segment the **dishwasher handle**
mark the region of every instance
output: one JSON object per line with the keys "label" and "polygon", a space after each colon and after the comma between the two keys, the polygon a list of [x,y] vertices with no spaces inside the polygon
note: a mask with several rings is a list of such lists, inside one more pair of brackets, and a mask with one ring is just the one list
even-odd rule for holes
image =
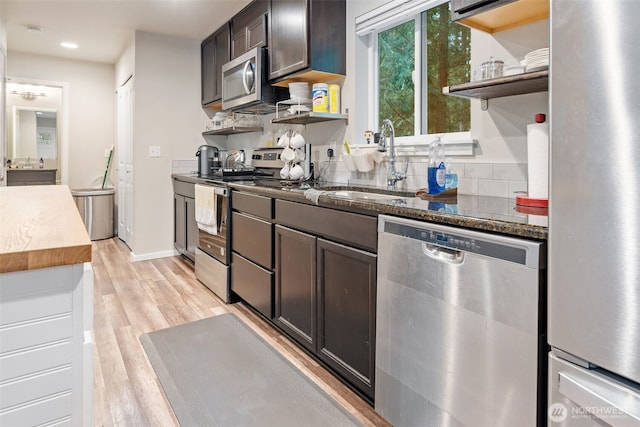
{"label": "dishwasher handle", "polygon": [[454,251],[439,255],[446,257],[456,252],[475,254],[518,264],[535,269],[543,269],[546,265],[544,243],[501,235],[493,234],[427,222],[418,221],[411,219],[394,217],[386,215],[379,215],[378,234],[380,238],[386,235],[394,235],[404,239],[409,239],[432,246],[424,252],[436,255],[439,253],[433,251],[434,245],[443,250]]}
{"label": "dishwasher handle", "polygon": [[424,254],[433,259],[440,262],[444,262],[452,264],[461,264],[464,260],[464,252],[456,250],[440,247],[439,246],[422,242],[422,250]]}

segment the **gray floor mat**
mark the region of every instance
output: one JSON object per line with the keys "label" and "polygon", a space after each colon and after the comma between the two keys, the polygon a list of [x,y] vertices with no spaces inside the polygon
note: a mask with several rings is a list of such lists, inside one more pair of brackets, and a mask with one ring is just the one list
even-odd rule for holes
{"label": "gray floor mat", "polygon": [[224,314],[194,322],[142,335],[140,339],[176,415],[182,426],[219,426],[223,427],[240,426],[355,426],[361,424],[341,407],[336,402],[233,314]]}

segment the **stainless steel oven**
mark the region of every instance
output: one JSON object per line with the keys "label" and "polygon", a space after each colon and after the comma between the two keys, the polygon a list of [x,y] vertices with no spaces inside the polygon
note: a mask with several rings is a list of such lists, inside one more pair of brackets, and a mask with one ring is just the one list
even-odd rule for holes
{"label": "stainless steel oven", "polygon": [[[209,232],[199,225],[199,236],[195,259],[195,276],[225,302],[230,302],[230,251],[228,250],[229,234],[230,205],[229,200],[230,190],[224,183],[216,184],[212,183],[206,186],[212,187],[208,197],[212,197],[215,215],[213,227],[215,231]],[[203,194],[196,189],[196,210],[199,205],[205,204],[209,201],[198,200]]]}

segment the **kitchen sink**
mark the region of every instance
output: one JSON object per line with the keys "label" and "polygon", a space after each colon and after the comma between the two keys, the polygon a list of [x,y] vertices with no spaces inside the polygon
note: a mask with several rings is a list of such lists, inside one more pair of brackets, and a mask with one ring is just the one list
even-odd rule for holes
{"label": "kitchen sink", "polygon": [[357,200],[369,200],[373,201],[380,200],[391,200],[404,199],[410,196],[400,195],[379,193],[369,192],[350,190],[340,190],[338,191],[332,191],[329,193],[331,196],[342,197]]}

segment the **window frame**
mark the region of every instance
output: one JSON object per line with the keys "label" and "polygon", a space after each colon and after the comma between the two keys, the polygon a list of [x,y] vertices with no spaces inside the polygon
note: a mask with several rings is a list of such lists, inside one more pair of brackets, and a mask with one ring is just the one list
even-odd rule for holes
{"label": "window frame", "polygon": [[414,19],[414,28],[415,68],[412,73],[414,86],[414,135],[397,137],[394,139],[398,145],[419,145],[428,144],[440,136],[445,144],[455,142],[472,141],[471,130],[460,132],[439,133],[435,134],[421,133],[423,128],[427,128],[427,115],[422,113],[427,109],[427,99],[423,89],[427,83],[427,74],[423,70],[427,47],[423,41],[423,12],[432,8],[437,7],[447,2],[447,0],[426,0],[422,8],[412,11],[411,15],[398,13],[397,8],[391,8],[379,14],[378,18],[385,22],[360,37],[365,39],[368,51],[367,55],[369,74],[369,99],[373,100],[369,104],[367,115],[368,121],[374,129],[379,129],[380,124],[378,119],[379,109],[379,77],[378,34],[406,22]]}

